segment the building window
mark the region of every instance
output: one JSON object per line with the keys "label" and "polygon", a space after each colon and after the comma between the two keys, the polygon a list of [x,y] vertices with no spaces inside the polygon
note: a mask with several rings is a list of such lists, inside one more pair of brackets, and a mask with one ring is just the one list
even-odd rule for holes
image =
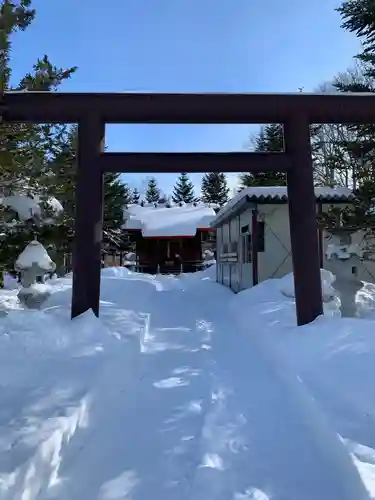
{"label": "building window", "polygon": [[250,232],[249,230],[249,226],[248,224],[246,225],[241,227],[241,234],[246,234]]}
{"label": "building window", "polygon": [[252,261],[252,247],[251,234],[246,234],[242,236],[242,262],[245,263],[251,263]]}
{"label": "building window", "polygon": [[259,221],[258,224],[258,252],[265,252],[265,222],[263,221]]}
{"label": "building window", "polygon": [[216,236],[215,232],[211,231],[201,231],[201,241],[206,242],[215,242],[216,238]]}
{"label": "building window", "polygon": [[224,254],[228,253],[228,243],[223,243],[222,246],[222,254]]}

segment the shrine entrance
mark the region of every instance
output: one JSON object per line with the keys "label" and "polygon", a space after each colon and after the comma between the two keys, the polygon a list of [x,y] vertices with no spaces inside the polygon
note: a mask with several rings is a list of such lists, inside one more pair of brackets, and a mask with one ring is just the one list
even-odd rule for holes
{"label": "shrine entrance", "polygon": [[[310,124],[335,123],[375,123],[375,95],[363,94],[177,94],[123,93],[107,94],[101,93],[7,92],[0,96],[0,117],[4,122],[35,123],[79,123],[79,144],[77,172],[75,238],[73,262],[72,318],[90,309],[99,316],[103,195],[103,172],[142,173],[177,173],[183,171],[189,173],[214,171],[227,172],[286,172],[287,176],[292,255],[296,297],[297,323],[301,325],[311,322],[322,313],[322,300],[310,139]],[[260,124],[281,123],[284,127],[285,152],[277,153],[236,152],[232,153],[104,153],[105,123],[200,124]]]}

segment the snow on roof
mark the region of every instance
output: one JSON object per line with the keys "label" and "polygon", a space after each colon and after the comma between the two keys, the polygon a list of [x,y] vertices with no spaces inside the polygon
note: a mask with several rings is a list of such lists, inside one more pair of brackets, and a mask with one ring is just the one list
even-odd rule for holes
{"label": "snow on roof", "polygon": [[43,245],[37,240],[34,240],[29,243],[21,253],[16,261],[15,266],[15,270],[19,271],[31,268],[35,262],[39,267],[47,272],[55,270],[55,265],[53,261],[52,261]]}
{"label": "snow on roof", "polygon": [[129,205],[124,216],[129,217],[123,225],[123,229],[137,229],[142,231],[143,237],[192,236],[196,234],[197,229],[210,229],[211,222],[215,217],[215,213],[213,205],[202,205],[186,204],[182,206],[175,205],[170,207],[149,205],[150,206],[133,205]]}
{"label": "snow on roof", "polygon": [[[214,224],[231,210],[234,206],[245,198],[250,202],[271,203],[277,201],[283,201],[287,202],[287,186],[260,186],[258,187],[249,187],[244,189],[231,199],[229,201],[217,214],[215,218],[211,223]],[[353,192],[350,188],[340,187],[333,188],[329,187],[315,187],[315,196],[318,201],[335,202],[349,201],[354,197]]]}
{"label": "snow on roof", "polygon": [[[6,206],[14,210],[18,215],[21,220],[27,220],[35,216],[41,216],[41,201],[40,197],[36,195],[32,197],[27,196],[23,194],[14,194],[16,195],[7,196],[0,199],[0,205]],[[60,213],[64,210],[61,204],[55,197],[50,197],[47,202],[56,213]]]}

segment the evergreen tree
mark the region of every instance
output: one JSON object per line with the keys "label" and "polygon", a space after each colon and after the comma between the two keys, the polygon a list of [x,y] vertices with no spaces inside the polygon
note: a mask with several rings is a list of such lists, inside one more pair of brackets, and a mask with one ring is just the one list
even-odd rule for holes
{"label": "evergreen tree", "polygon": [[106,173],[104,176],[104,203],[103,226],[107,231],[112,230],[121,229],[124,222],[124,210],[127,204],[131,203],[131,191],[128,185],[121,181],[121,174]]}
{"label": "evergreen tree", "polygon": [[[368,229],[370,234],[374,232],[375,224],[375,218],[373,214],[375,191],[375,124],[359,124],[348,126],[348,130],[352,133],[353,140],[343,141],[339,144],[340,154],[350,158],[357,189],[356,194],[356,201],[353,209],[340,210],[342,220],[346,221],[346,226]],[[355,57],[360,61],[361,69],[361,75],[355,74],[348,78],[337,78],[334,84],[335,89],[345,92],[375,92],[375,3],[371,0],[345,0],[337,10],[340,14],[343,22],[342,27],[347,30],[357,35],[361,42],[363,50]],[[325,217],[324,225],[329,228],[336,223],[338,216],[333,209]]]}
{"label": "evergreen tree", "polygon": [[[375,3],[371,0],[347,0],[342,3],[340,7],[336,9],[340,14],[343,21],[342,27],[348,31],[356,34],[360,40],[363,48],[362,52],[355,57],[366,64],[366,75],[373,79],[375,78]],[[369,90],[367,84],[361,89],[357,89],[357,91],[374,91],[374,85]],[[347,88],[342,90],[348,90]]]}
{"label": "evergreen tree", "polygon": [[140,199],[140,194],[137,188],[134,188],[132,192],[131,201],[131,203],[136,204],[138,204]]}
{"label": "evergreen tree", "polygon": [[147,202],[150,203],[156,203],[159,201],[160,195],[160,191],[157,184],[157,180],[154,178],[150,178],[152,179],[149,179],[145,196]]}
{"label": "evergreen tree", "polygon": [[201,188],[201,200],[206,203],[216,203],[220,205],[224,205],[228,201],[228,197],[229,189],[227,185],[227,181],[225,173],[215,172],[209,172],[204,175],[202,179]]}
{"label": "evergreen tree", "polygon": [[[59,141],[60,128],[53,125],[17,124],[10,124],[0,123],[0,163],[1,167],[0,184],[1,194],[8,194],[14,191],[20,191],[27,182],[28,189],[37,189],[39,194],[42,189],[46,175],[48,174],[46,158],[53,148],[55,143]],[[23,31],[29,27],[36,15],[35,9],[31,9],[31,0],[20,0],[16,3],[9,0],[0,0],[0,92],[8,90],[20,91],[24,89],[49,91],[54,90],[74,73],[76,68],[63,69],[52,65],[47,56],[37,60],[31,73],[26,74],[17,85],[12,85],[10,80],[11,76],[11,35],[19,31]]]}
{"label": "evergreen tree", "polygon": [[[62,144],[62,137],[66,127],[53,125],[17,124],[9,124],[2,122],[0,126],[0,196],[16,194],[31,195],[38,195],[42,202],[42,208],[46,208],[47,193],[50,183],[50,157]],[[51,63],[46,55],[37,61],[32,70],[15,86],[11,84],[11,35],[19,31],[25,31],[34,19],[36,12],[31,7],[31,0],[20,0],[16,3],[10,0],[0,0],[0,92],[9,90],[16,91],[28,90],[45,91],[56,90],[60,84],[75,72],[75,67],[66,69],[58,68]],[[2,269],[12,273],[14,260],[18,254],[30,240],[33,234],[37,235],[44,244],[48,244],[55,230],[50,224],[32,219],[9,224],[9,217],[14,218],[10,210],[2,208],[0,212],[0,231],[2,235],[0,243],[0,283],[2,279]]]}
{"label": "evergreen tree", "polygon": [[[63,204],[64,208],[63,219],[62,224],[73,229],[74,228],[75,208],[76,165],[77,149],[77,126],[66,132],[64,145],[59,152],[55,154],[51,161],[51,169],[49,195],[54,196]],[[121,180],[121,174],[117,173],[105,173],[103,181],[104,185],[104,203],[103,226],[106,231],[120,229],[123,223],[123,211],[126,205],[130,203],[132,194],[128,185]]]}
{"label": "evergreen tree", "polygon": [[188,177],[186,173],[181,173],[173,189],[172,198],[173,203],[192,203],[197,201],[194,192],[194,186]]}
{"label": "evergreen tree", "polygon": [[[272,124],[262,127],[259,133],[254,139],[254,152],[280,152],[284,150],[283,126],[280,124]],[[252,173],[246,173],[240,174],[240,184],[241,188],[255,186],[286,186],[286,174],[278,172],[268,172]]]}

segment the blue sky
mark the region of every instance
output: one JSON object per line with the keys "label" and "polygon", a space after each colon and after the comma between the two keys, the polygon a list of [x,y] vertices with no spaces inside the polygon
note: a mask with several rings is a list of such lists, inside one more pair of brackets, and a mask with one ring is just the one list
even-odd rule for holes
{"label": "blue sky", "polygon": [[[78,65],[78,72],[60,90],[73,91],[169,91],[278,92],[295,91],[300,87],[309,92],[351,65],[352,56],[359,51],[359,43],[355,36],[340,29],[340,16],[333,10],[341,3],[336,0],[289,0],[285,2],[273,0],[114,0],[107,2],[100,0],[34,0],[33,4],[37,11],[37,18],[29,30],[14,37],[12,60],[15,81],[29,70],[37,58],[47,53],[54,64],[61,66]],[[150,125],[108,126],[106,141],[110,151],[230,151],[243,149],[252,130],[252,126],[236,125],[172,126]],[[158,176],[160,187],[167,192],[171,190],[176,178],[171,173]],[[124,174],[124,179],[138,188],[142,183],[140,176]],[[201,175],[195,174],[192,178],[198,190]],[[230,178],[230,185],[235,184],[235,175]]]}

